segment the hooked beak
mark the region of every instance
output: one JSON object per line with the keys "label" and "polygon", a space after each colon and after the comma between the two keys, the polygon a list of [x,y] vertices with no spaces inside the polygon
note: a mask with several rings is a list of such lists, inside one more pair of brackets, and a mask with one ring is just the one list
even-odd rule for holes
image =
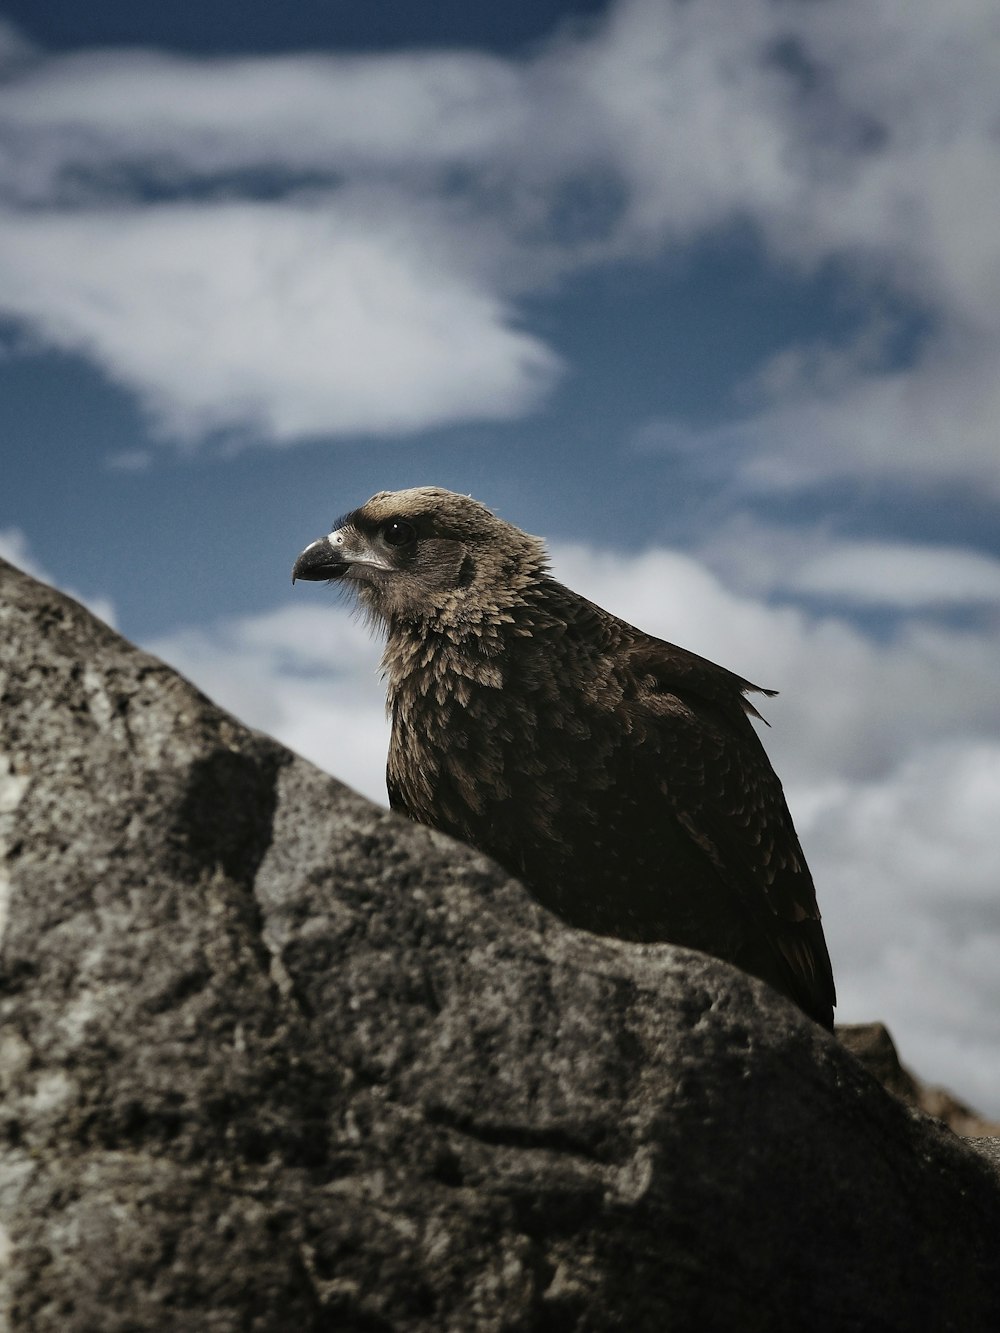
{"label": "hooked beak", "polygon": [[303,550],[295,562],[292,572],[292,584],[298,580],[317,581],[337,579],[345,573],[351,563],[344,553],[342,547],[334,545],[328,536],[313,542]]}
{"label": "hooked beak", "polygon": [[352,580],[368,581],[394,572],[394,567],[372,546],[371,542],[349,524],[311,543],[299,556],[292,570],[292,580],[329,581],[346,577]]}

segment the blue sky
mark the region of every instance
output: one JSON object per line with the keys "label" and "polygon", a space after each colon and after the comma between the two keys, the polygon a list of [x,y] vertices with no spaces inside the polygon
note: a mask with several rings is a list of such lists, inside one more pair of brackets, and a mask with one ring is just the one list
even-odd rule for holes
{"label": "blue sky", "polygon": [[86,600],[125,634],[178,666],[227,706],[380,800],[385,740],[376,646],[324,589],[289,587],[291,560],[339,514],[380,489],[432,483],[471,493],[551,543],[558,575],[620,614],[779,690],[767,738],[816,875],[847,1021],[885,1018],[915,1068],[1000,1116],[1000,691],[996,688],[1000,635],[1000,89],[1000,17],[993,2],[709,0],[487,6],[302,3],[284,8],[227,4],[35,4],[0,6],[0,552]]}

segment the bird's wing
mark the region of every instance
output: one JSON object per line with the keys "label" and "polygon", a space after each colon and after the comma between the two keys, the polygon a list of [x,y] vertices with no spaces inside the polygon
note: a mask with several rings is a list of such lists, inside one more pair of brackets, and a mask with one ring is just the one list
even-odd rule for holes
{"label": "bird's wing", "polygon": [[394,778],[391,765],[388,765],[386,771],[386,783],[389,806],[392,811],[409,814],[409,810],[404,799],[401,788]]}
{"label": "bird's wing", "polygon": [[774,939],[796,979],[815,998],[834,1003],[832,971],[822,932],[814,885],[778,779],[747,713],[750,708],[742,693],[756,687],[698,656],[655,640],[645,640],[631,653],[639,687],[632,708],[638,743],[648,760],[643,769],[654,778],[679,824],[710,861],[722,879]]}

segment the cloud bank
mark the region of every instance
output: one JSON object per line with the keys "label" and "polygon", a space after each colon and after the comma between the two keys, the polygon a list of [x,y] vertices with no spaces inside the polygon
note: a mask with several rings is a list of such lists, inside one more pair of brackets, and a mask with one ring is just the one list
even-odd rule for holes
{"label": "cloud bank", "polygon": [[863,337],[854,351],[821,348],[756,378],[750,410],[732,418],[727,436],[748,479],[760,485],[809,485],[829,477],[876,473],[927,486],[944,480],[1000,492],[996,359],[1000,351],[1000,91],[994,64],[1000,17],[990,0],[830,3],[618,0],[599,24],[565,33],[523,58],[431,51],[348,57],[318,54],[199,61],[151,51],[27,52],[9,32],[0,117],[0,307],[45,345],[77,350],[140,396],[163,433],[188,439],[226,430],[281,444],[313,435],[398,434],[452,421],[515,416],[533,408],[558,376],[559,355],[526,325],[521,300],[566,276],[623,258],[644,258],[737,223],[750,223],[775,264],[807,273],[834,262],[850,274],[877,324],[886,297],[923,317],[926,333],[903,361]]}

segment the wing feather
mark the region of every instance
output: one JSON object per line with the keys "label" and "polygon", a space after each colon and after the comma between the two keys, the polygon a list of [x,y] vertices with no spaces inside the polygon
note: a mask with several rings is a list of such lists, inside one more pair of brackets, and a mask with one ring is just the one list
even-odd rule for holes
{"label": "wing feather", "polygon": [[661,794],[677,821],[768,936],[797,989],[824,1012],[836,1002],[832,970],[821,927],[814,884],[779,781],[749,717],[745,691],[760,688],[692,653],[644,636],[632,656],[638,687],[632,706],[642,717],[647,730],[643,743],[658,774]]}

